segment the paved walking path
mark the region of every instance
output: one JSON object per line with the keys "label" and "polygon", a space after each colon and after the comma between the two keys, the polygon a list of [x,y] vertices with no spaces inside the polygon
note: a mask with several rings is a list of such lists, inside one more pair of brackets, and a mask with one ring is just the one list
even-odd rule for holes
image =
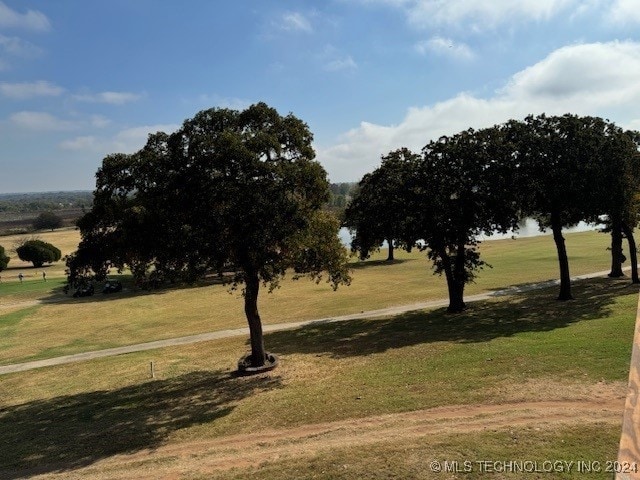
{"label": "paved walking path", "polygon": [[[172,346],[182,345],[233,337],[250,335],[247,327],[233,329],[229,329],[182,337],[161,340],[150,342],[75,354],[22,363],[0,366],[0,375],[24,371],[44,367],[83,361],[105,357],[137,352]],[[262,325],[265,333],[277,331],[294,329],[311,325],[324,324],[358,319],[391,316],[417,310],[436,308],[448,305],[448,299],[440,299],[431,301],[391,307],[352,314],[304,321]],[[488,299],[492,297],[504,296],[547,287],[559,284],[559,279],[536,283],[532,283],[474,295],[465,297],[465,303],[474,302]],[[608,270],[572,277],[572,281],[604,276],[608,274]]]}

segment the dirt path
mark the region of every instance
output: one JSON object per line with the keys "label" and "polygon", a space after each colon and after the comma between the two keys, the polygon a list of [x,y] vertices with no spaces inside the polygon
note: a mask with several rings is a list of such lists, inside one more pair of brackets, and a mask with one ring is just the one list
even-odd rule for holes
{"label": "dirt path", "polygon": [[130,455],[118,455],[73,473],[81,477],[120,479],[131,478],[179,478],[181,473],[207,476],[234,468],[248,468],[283,459],[307,458],[341,448],[361,448],[376,444],[389,444],[428,437],[435,438],[450,434],[502,430],[512,428],[533,427],[542,430],[568,425],[585,425],[595,423],[620,424],[624,405],[624,396],[613,396],[606,398],[511,403],[491,405],[469,405],[447,406],[424,410],[301,426],[296,428],[263,431],[258,434],[235,435],[206,440],[176,443]]}
{"label": "dirt path", "polygon": [[[234,329],[229,329],[189,336],[168,339],[101,350],[92,351],[35,361],[0,366],[0,375],[24,371],[44,367],[65,364],[112,356],[173,346],[184,345],[238,336],[246,336],[250,333],[247,327]],[[313,320],[263,325],[264,333],[300,328],[305,326],[359,319],[392,316],[412,311],[442,307],[448,305],[448,299],[436,300],[392,307],[339,316],[322,318]],[[559,280],[553,280],[505,288],[500,290],[473,295],[465,297],[465,302],[475,302],[506,295],[543,288],[559,284]],[[609,271],[601,271],[583,275],[572,277],[572,281],[605,276]],[[45,302],[27,301],[23,302],[25,307],[43,303],[55,303],[55,299]],[[11,306],[23,305],[16,303]]]}

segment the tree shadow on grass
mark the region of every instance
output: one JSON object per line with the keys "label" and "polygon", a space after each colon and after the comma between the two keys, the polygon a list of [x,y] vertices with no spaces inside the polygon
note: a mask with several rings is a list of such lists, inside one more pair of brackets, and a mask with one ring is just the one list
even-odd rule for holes
{"label": "tree shadow on grass", "polygon": [[0,435],[3,445],[0,451],[0,478],[8,479],[27,478],[38,474],[68,472],[118,454],[129,454],[161,446],[168,435],[177,430],[214,421],[229,414],[239,400],[259,392],[281,387],[280,378],[262,375],[254,377],[239,377],[223,371],[198,371],[170,379],[152,381],[115,390],[91,392],[36,401],[0,409]]}
{"label": "tree shadow on grass", "polygon": [[565,327],[576,322],[603,318],[611,312],[611,305],[617,296],[637,293],[637,289],[624,282],[612,282],[608,279],[593,279],[574,283],[574,294],[578,300],[566,302],[555,301],[555,288],[518,293],[503,299],[469,303],[467,310],[459,314],[448,314],[445,308],[427,311],[415,311],[384,319],[364,319],[336,322],[316,322],[308,326],[292,330],[274,332],[265,335],[265,343],[270,351],[283,354],[296,353],[326,354],[336,358],[367,355],[418,344],[443,341],[450,342],[485,342],[500,337],[508,337],[521,332],[543,332]]}
{"label": "tree shadow on grass", "polygon": [[354,262],[349,264],[349,268],[356,270],[374,267],[385,266],[389,266],[398,265],[411,260],[407,259],[394,259],[393,261],[389,261],[385,259],[379,260],[367,260]]}
{"label": "tree shadow on grass", "polygon": [[133,277],[129,274],[123,275],[109,275],[109,279],[121,281],[123,287],[122,291],[104,294],[102,292],[104,282],[93,282],[95,288],[95,292],[92,296],[74,298],[73,293],[76,289],[71,289],[66,295],[63,291],[64,285],[52,289],[50,293],[40,300],[44,303],[66,304],[73,305],[85,303],[99,303],[126,298],[163,295],[177,291],[215,286],[220,286],[227,289],[231,288],[231,282],[221,280],[217,277],[212,276],[192,283],[180,282],[170,283],[164,284],[156,288],[149,288],[135,287]]}

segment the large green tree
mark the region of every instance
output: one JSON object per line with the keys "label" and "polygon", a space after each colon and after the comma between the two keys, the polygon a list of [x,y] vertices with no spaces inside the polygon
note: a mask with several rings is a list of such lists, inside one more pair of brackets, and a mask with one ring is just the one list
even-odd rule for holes
{"label": "large green tree", "polygon": [[5,251],[4,247],[0,246],[0,271],[6,269],[10,259],[5,253]]}
{"label": "large green tree", "polygon": [[39,268],[45,263],[52,263],[61,260],[61,252],[58,248],[51,244],[37,239],[25,241],[16,248],[16,253],[21,260],[33,263],[34,267]]}
{"label": "large green tree", "polygon": [[632,283],[636,284],[640,284],[640,276],[638,270],[637,248],[634,236],[634,230],[637,225],[640,218],[640,132],[636,131],[627,131],[626,133],[633,143],[633,148],[629,148],[628,173],[627,178],[632,180],[629,185],[631,191],[626,204],[625,213],[622,225],[623,234],[627,238],[630,255]]}
{"label": "large green tree", "polygon": [[345,212],[344,225],[349,228],[353,236],[351,247],[353,252],[358,252],[360,259],[366,259],[374,251],[378,250],[386,239],[388,246],[388,254],[387,261],[394,261],[394,249],[397,245],[409,248],[404,234],[406,221],[410,214],[404,192],[412,180],[420,156],[405,148],[391,151],[388,155],[382,157],[382,164],[371,173],[366,174],[359,183],[356,191]]}
{"label": "large green tree", "polygon": [[568,256],[562,230],[583,220],[589,220],[602,213],[599,198],[593,191],[599,183],[598,174],[606,143],[606,121],[596,117],[580,117],[575,115],[549,116],[543,115],[529,116],[522,121],[513,121],[508,124],[508,130],[514,141],[514,156],[517,160],[521,183],[518,187],[523,196],[524,214],[536,218],[541,230],[551,229],[556,247],[560,272],[560,284],[559,301],[572,299]]}
{"label": "large green tree", "polygon": [[93,208],[79,222],[82,238],[79,249],[68,261],[70,283],[87,274],[103,279],[110,267],[130,267],[137,281],[157,284],[165,281],[194,280],[209,271],[235,272],[234,283],[243,286],[244,308],[250,331],[251,354],[240,361],[241,369],[256,370],[270,366],[274,359],[265,349],[258,306],[258,295],[262,283],[274,289],[287,271],[321,280],[323,273],[334,287],[348,282],[347,253],[337,236],[339,222],[320,209],[330,196],[325,171],[314,159],[311,132],[306,124],[291,114],[283,116],[262,102],[241,111],[226,109],[203,110],[184,122],[180,129],[171,135],[160,133],[151,136],[143,149],[132,155],[117,154],[106,157],[98,173]]}
{"label": "large green tree", "polygon": [[502,128],[494,127],[476,131],[471,129],[449,137],[445,136],[426,145],[423,150],[423,158],[412,187],[405,188],[408,204],[412,213],[407,222],[410,231],[406,234],[408,238],[421,239],[421,247],[432,261],[437,274],[445,274],[449,296],[448,312],[459,312],[465,308],[464,289],[466,284],[473,281],[479,269],[486,265],[478,250],[481,235],[489,236],[496,232],[505,233],[518,227],[519,211],[517,184],[511,146],[507,141]]}
{"label": "large green tree", "polygon": [[40,213],[33,221],[32,224],[34,229],[39,230],[53,230],[62,227],[63,223],[63,219],[61,217],[50,211]]}
{"label": "large green tree", "polygon": [[640,190],[640,154],[635,140],[636,134],[626,131],[612,123],[606,122],[602,133],[604,137],[600,157],[596,159],[594,181],[589,198],[593,204],[593,217],[587,219],[593,222],[605,222],[605,232],[611,233],[611,266],[610,277],[623,277],[622,265],[624,261],[623,250],[623,238],[628,238],[632,279],[634,283],[640,283],[638,276],[636,247],[633,232],[638,216],[638,194]]}

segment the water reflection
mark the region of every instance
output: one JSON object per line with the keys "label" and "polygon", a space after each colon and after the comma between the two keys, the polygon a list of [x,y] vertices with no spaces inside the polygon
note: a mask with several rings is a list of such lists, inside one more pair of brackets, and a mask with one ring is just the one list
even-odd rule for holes
{"label": "water reflection", "polygon": [[[494,234],[490,236],[481,235],[479,240],[496,240],[508,238],[515,236],[516,238],[523,237],[528,237],[544,235],[552,235],[551,229],[547,229],[544,233],[539,230],[538,224],[533,218],[527,218],[515,234],[513,232],[506,234]],[[563,233],[571,233],[595,230],[602,226],[590,223],[580,222],[575,226],[563,229]]]}
{"label": "water reflection", "polygon": [[[551,235],[551,230],[549,229],[545,232],[540,232],[537,222],[534,219],[528,218],[525,221],[515,234],[513,232],[506,234],[494,234],[490,236],[481,235],[478,239],[485,241],[505,239],[514,236],[517,238],[522,237],[528,237],[544,235]],[[563,229],[563,232],[570,233],[594,230],[600,227],[599,225],[581,222],[574,227]],[[347,228],[341,228],[339,232],[339,236],[344,245],[349,246],[352,238]],[[383,248],[387,247],[386,241],[385,243],[384,241]]]}

